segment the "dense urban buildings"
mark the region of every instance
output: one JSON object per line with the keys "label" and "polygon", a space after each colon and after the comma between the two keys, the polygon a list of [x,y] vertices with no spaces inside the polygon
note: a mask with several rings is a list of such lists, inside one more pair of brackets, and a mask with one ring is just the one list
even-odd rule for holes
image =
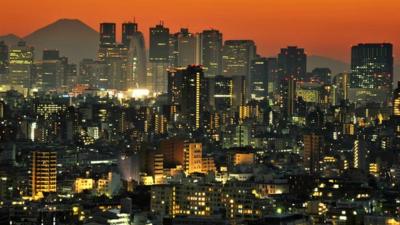
{"label": "dense urban buildings", "polygon": [[40,50],[21,40],[15,45],[0,41],[0,224],[117,225],[221,224],[226,225],[275,224],[400,225],[400,87],[392,88],[394,77],[393,45],[388,43],[356,43],[351,49],[351,71],[338,71],[326,65],[307,66],[308,56],[304,48],[292,46],[264,55],[258,52],[254,40],[223,40],[223,32],[212,28],[196,33],[184,27],[174,32],[161,22],[150,29],[147,43],[137,21],[118,24],[111,22],[101,23],[95,45],[97,49],[92,56],[75,62],[62,51],[53,47]]}

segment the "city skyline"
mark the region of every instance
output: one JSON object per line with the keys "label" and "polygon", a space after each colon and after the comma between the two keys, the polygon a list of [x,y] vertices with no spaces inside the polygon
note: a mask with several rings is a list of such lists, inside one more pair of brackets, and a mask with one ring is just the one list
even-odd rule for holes
{"label": "city skyline", "polygon": [[[397,58],[400,44],[398,1],[388,0],[377,4],[375,0],[197,0],[113,0],[22,0],[15,3],[3,0],[0,27],[0,224],[37,225],[341,225],[400,225],[400,62]],[[16,33],[21,37],[1,34]]]}
{"label": "city skyline", "polygon": [[[251,39],[255,41],[259,53],[265,56],[276,55],[280,49],[288,45],[295,45],[305,48],[308,55],[318,55],[349,62],[350,57],[349,50],[355,43],[376,43],[389,42],[394,44],[395,63],[398,63],[397,56],[399,52],[399,41],[400,32],[393,28],[400,22],[400,17],[395,12],[396,6],[400,5],[397,1],[389,0],[379,4],[373,1],[326,1],[319,3],[314,0],[295,1],[300,4],[291,4],[293,1],[283,2],[261,1],[245,1],[237,0],[230,3],[224,0],[214,4],[211,0],[203,0],[197,3],[195,8],[179,0],[173,0],[165,3],[160,1],[117,1],[114,8],[109,6],[104,0],[94,2],[90,0],[83,3],[73,0],[74,1],[52,3],[51,1],[27,2],[22,6],[9,0],[3,3],[4,7],[17,10],[6,10],[0,17],[0,21],[7,21],[13,17],[13,23],[2,23],[0,27],[0,35],[14,34],[23,37],[38,29],[54,22],[62,18],[77,18],[98,32],[100,22],[114,22],[118,24],[135,19],[144,35],[148,47],[148,29],[161,21],[173,32],[177,32],[182,27],[188,27],[193,33],[212,28],[217,29],[224,34],[224,40],[235,39]],[[192,17],[188,11],[196,8],[200,13],[198,17]],[[99,13],[86,13],[90,6]],[[117,26],[117,39],[121,38],[120,26]],[[40,10],[47,10],[45,14],[32,13]],[[251,17],[244,9],[251,8]],[[374,16],[378,12],[386,17]],[[26,21],[30,21],[28,27]],[[244,15],[239,17],[234,15]],[[168,7],[167,11],[163,10]]]}

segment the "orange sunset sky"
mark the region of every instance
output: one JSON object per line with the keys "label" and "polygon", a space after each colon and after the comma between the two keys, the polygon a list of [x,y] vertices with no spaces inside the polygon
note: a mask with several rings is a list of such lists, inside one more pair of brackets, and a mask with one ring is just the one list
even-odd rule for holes
{"label": "orange sunset sky", "polygon": [[[1,0],[0,27],[0,35],[11,33],[23,36],[60,18],[77,18],[97,30],[100,22],[113,22],[120,23],[135,18],[139,25],[139,29],[145,33],[147,40],[148,28],[162,20],[174,33],[181,27],[189,27],[192,32],[198,32],[204,29],[211,28],[219,29],[224,35],[224,39],[252,39],[256,41],[259,53],[268,56],[277,54],[280,48],[289,45],[297,45],[305,48],[309,55],[322,55],[337,59],[348,61],[351,45],[361,42],[392,42],[395,46],[395,57],[399,55],[400,37],[400,0],[196,0],[49,0]],[[120,33],[120,24],[118,24],[118,33]]]}

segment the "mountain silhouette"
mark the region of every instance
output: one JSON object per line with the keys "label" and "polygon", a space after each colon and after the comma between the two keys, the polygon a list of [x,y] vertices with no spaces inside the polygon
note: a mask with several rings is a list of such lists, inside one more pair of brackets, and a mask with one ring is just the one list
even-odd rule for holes
{"label": "mountain silhouette", "polygon": [[98,41],[99,39],[98,32],[94,30],[79,20],[75,19],[61,19],[40,29],[39,29],[23,38],[27,43],[35,48],[35,59],[41,59],[43,49],[56,49],[60,51],[60,55],[68,57],[71,62],[78,63],[84,58],[95,58],[98,47]]}
{"label": "mountain silhouette", "polygon": [[307,56],[307,70],[311,72],[314,68],[321,67],[326,67],[331,69],[333,75],[334,74],[335,75],[339,73],[345,72],[349,72],[350,70],[350,65],[342,61],[330,58],[324,56],[310,55],[311,56]]}
{"label": "mountain silhouette", "polygon": [[19,40],[20,42],[21,38],[14,34],[6,34],[8,35],[0,36],[0,41],[4,41],[6,45],[11,46],[16,45]]}

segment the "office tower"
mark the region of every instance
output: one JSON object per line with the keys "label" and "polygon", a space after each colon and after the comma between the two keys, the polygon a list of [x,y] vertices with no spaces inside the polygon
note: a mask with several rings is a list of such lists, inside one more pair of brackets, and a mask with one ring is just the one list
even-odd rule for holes
{"label": "office tower", "polygon": [[116,24],[114,23],[101,23],[100,26],[100,48],[105,47],[111,47],[116,44]]}
{"label": "office tower", "polygon": [[262,100],[268,96],[268,70],[269,72],[268,65],[268,59],[263,57],[258,57],[254,59],[253,59],[251,63],[250,80],[250,94],[252,99],[261,100]]}
{"label": "office tower", "polygon": [[7,72],[8,64],[8,51],[9,51],[8,47],[5,43],[4,41],[0,41],[0,82],[1,84],[4,80],[4,76]]}
{"label": "office tower", "polygon": [[331,84],[332,80],[332,73],[330,69],[328,68],[314,68],[311,73],[312,75],[312,77],[310,77],[309,81],[313,82],[317,82],[325,84]]}
{"label": "office tower", "polygon": [[145,43],[143,35],[138,29],[138,25],[135,23],[124,23],[122,26],[123,33],[122,34],[122,40],[124,45],[128,48],[127,77],[127,88],[147,88],[146,82],[147,70],[146,66],[147,64],[147,58],[146,54]]}
{"label": "office tower", "polygon": [[63,86],[65,86],[69,88],[72,88],[77,84],[78,80],[78,69],[76,64],[74,64],[68,63],[68,58],[66,57],[62,57],[61,60],[63,64],[64,68],[64,77]]}
{"label": "office tower", "polygon": [[[256,54],[256,47],[254,41],[250,40],[226,40],[223,47],[222,62],[222,75],[229,76],[244,76],[246,83],[246,90],[250,90],[250,73],[251,61],[255,58]],[[247,91],[245,98],[247,101],[250,97],[250,92]]]}
{"label": "office tower", "polygon": [[278,55],[278,62],[280,77],[280,79],[286,78],[291,76],[297,79],[298,80],[304,80],[307,71],[306,68],[307,61],[307,57],[303,49],[296,46],[288,46],[287,48],[281,49],[281,51]]}
{"label": "office tower", "polygon": [[169,63],[169,55],[170,51],[169,48],[169,44],[170,36],[168,28],[164,27],[163,22],[153,27],[150,28],[150,37],[149,60],[149,66],[148,64],[149,72],[147,82],[148,87],[155,93],[163,93],[167,92],[167,70]]}
{"label": "office tower", "polygon": [[201,53],[200,44],[200,38],[198,34],[191,34],[187,28],[182,28],[180,32],[176,34],[175,35],[177,39],[177,54],[178,58],[177,59],[178,67],[185,67],[189,65],[197,65],[201,64],[201,58],[200,51]]}
{"label": "office tower", "polygon": [[223,37],[221,33],[217,30],[211,29],[213,30],[204,30],[201,34],[201,54],[202,58],[201,60],[204,67],[205,73],[207,77],[213,77],[217,75],[221,75],[222,73],[222,45]]}
{"label": "office tower", "polygon": [[138,33],[138,24],[134,22],[129,22],[127,23],[123,23],[122,26],[122,43],[126,46],[128,47],[129,45],[129,38],[135,34],[137,31]]}
{"label": "office tower", "polygon": [[[363,100],[380,102],[388,100],[392,90],[393,74],[393,48],[392,44],[386,43],[381,43],[377,44],[359,44],[351,48],[351,63],[350,86],[352,90],[356,91],[355,96],[351,98],[354,100],[364,99]],[[368,91],[372,93],[365,96],[361,96],[362,94],[357,94],[357,89],[364,93]]]}
{"label": "office tower", "polygon": [[44,50],[42,60],[37,66],[37,71],[38,75],[37,79],[36,84],[41,90],[47,91],[47,90],[60,88],[63,83],[64,79],[64,71],[63,64],[60,57],[58,50]]}
{"label": "office tower", "polygon": [[296,87],[297,79],[291,76],[281,80],[280,91],[280,96],[281,96],[280,100],[280,104],[283,109],[284,114],[289,121],[290,121],[292,117],[296,112],[296,100],[297,102],[296,95]]}
{"label": "office tower", "polygon": [[163,23],[161,23],[153,27],[150,28],[150,42],[149,57],[149,61],[152,62],[168,62],[169,54],[169,28],[164,27]]}
{"label": "office tower", "polygon": [[217,76],[210,78],[209,79],[210,100],[210,104],[216,111],[220,111],[225,112],[229,111],[233,105],[234,93],[234,88],[233,81],[232,77],[226,77],[221,75],[217,75]]}
{"label": "office tower", "polygon": [[107,64],[104,62],[98,61],[91,59],[84,59],[80,62],[79,67],[79,72],[78,83],[85,85],[86,85],[91,88],[106,89],[108,88],[108,82],[109,78],[107,74]]}
{"label": "office tower", "polygon": [[320,169],[320,166],[319,162],[322,158],[323,150],[323,136],[312,132],[313,133],[304,134],[303,137],[304,146],[303,155],[303,160],[304,166],[311,174],[318,173]]}
{"label": "office tower", "polygon": [[271,58],[267,58],[267,65],[268,71],[267,75],[268,79],[268,89],[267,87],[269,97],[273,98],[274,97],[279,95],[279,91],[280,81],[278,71],[278,62],[277,58],[269,57]]}
{"label": "office tower", "polygon": [[203,172],[202,171],[202,144],[200,143],[185,143],[184,146],[184,170],[186,174],[199,173]]}
{"label": "office tower", "polygon": [[184,120],[188,128],[196,129],[200,128],[202,119],[201,118],[203,113],[206,109],[208,104],[208,88],[207,81],[204,77],[204,74],[201,66],[189,66],[184,69],[182,68],[168,71],[168,94],[170,101],[171,105],[179,105],[181,110],[183,120]]}
{"label": "office tower", "polygon": [[171,137],[173,138],[164,139],[160,141],[159,151],[164,157],[164,166],[167,168],[174,168],[178,165],[184,166],[184,140],[180,138],[176,137]]}
{"label": "office tower", "polygon": [[32,152],[30,176],[31,180],[31,197],[38,197],[42,194],[49,192],[57,192],[57,156],[56,152],[48,151],[35,151]]}
{"label": "office tower", "polygon": [[222,58],[223,75],[232,76],[244,76],[248,77],[250,70],[251,61],[255,58],[256,54],[256,48],[255,43],[251,40],[228,40],[224,42]]}
{"label": "office tower", "polygon": [[32,69],[34,57],[34,51],[33,47],[27,46],[25,42],[21,41],[15,46],[12,46],[9,52],[8,59],[9,63],[9,67],[8,84],[14,87],[17,86],[25,88],[30,88],[32,83]]}

